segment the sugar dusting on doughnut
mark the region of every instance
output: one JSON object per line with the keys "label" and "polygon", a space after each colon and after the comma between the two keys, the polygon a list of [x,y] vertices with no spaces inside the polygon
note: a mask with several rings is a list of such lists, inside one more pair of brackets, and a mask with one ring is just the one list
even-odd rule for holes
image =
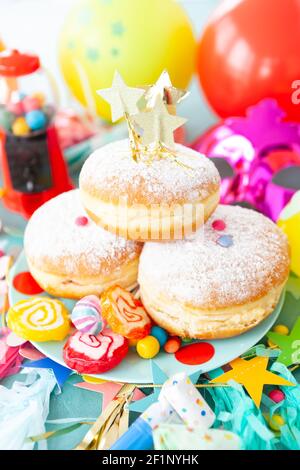
{"label": "sugar dusting on doughnut", "polygon": [[211,161],[197,152],[182,145],[176,144],[177,159],[190,169],[187,169],[168,158],[153,161],[151,164],[142,161],[137,163],[133,160],[128,139],[124,139],[107,145],[95,151],[84,164],[80,176],[80,187],[92,195],[101,194],[101,199],[109,201],[115,201],[122,195],[127,197],[129,203],[142,203],[147,204],[164,202],[169,203],[176,201],[186,201],[203,200],[219,189],[220,179],[217,169]]}
{"label": "sugar dusting on doughnut", "polygon": [[167,296],[192,305],[200,306],[204,308],[219,308],[242,304],[256,299],[264,295],[274,286],[279,286],[287,279],[289,267],[289,252],[286,237],[276,225],[264,216],[251,210],[238,207],[220,205],[202,230],[191,236],[187,240],[161,244],[151,243],[146,244],[141,256],[139,277],[141,283],[148,281],[155,290],[155,295]]}
{"label": "sugar dusting on doughnut", "polygon": [[25,232],[24,243],[26,255],[35,266],[44,269],[46,262],[54,273],[74,276],[83,273],[93,276],[106,273],[128,259],[135,259],[140,250],[140,246],[136,243],[118,237],[98,227],[87,216],[81,204],[78,190],[74,190],[65,193],[49,201],[37,210],[30,219]]}

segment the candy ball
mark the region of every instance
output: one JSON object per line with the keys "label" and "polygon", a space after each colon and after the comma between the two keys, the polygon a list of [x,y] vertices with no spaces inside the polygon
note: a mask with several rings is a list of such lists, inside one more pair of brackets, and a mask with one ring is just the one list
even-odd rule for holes
{"label": "candy ball", "polygon": [[40,110],[35,110],[28,112],[25,117],[28,125],[32,131],[36,131],[42,129],[46,126],[47,122],[47,119],[44,113]]}
{"label": "candy ball", "polygon": [[279,334],[286,335],[290,334],[289,333],[289,330],[287,326],[285,325],[279,324],[275,326],[274,325],[273,331]]}
{"label": "candy ball", "polygon": [[45,95],[41,92],[37,92],[33,94],[32,93],[32,98],[34,98],[38,100],[39,104],[40,107],[44,106],[46,99],[45,100]]}
{"label": "candy ball", "polygon": [[285,399],[285,395],[282,391],[278,389],[273,389],[275,390],[271,390],[268,395],[270,399],[274,401],[276,403],[278,403],[284,400]]}
{"label": "candy ball", "polygon": [[93,334],[97,334],[101,332],[106,326],[106,322],[103,318],[101,314],[101,310],[100,301],[98,297],[94,295],[90,295],[84,297],[78,301],[73,309],[71,316],[72,322],[77,330],[79,330],[83,333]]}
{"label": "candy ball", "polygon": [[15,117],[12,113],[3,108],[0,108],[0,126],[6,130],[10,130],[12,126],[13,120],[14,122]]}
{"label": "candy ball", "polygon": [[16,102],[10,101],[7,105],[7,110],[17,116],[19,116],[23,114],[24,112],[23,102],[20,101]]}
{"label": "candy ball", "polygon": [[180,348],[181,344],[181,340],[179,337],[175,336],[173,337],[172,337],[166,342],[164,346],[164,350],[168,353],[176,353]]}
{"label": "candy ball", "polygon": [[136,350],[140,357],[144,358],[145,359],[150,359],[156,356],[158,353],[160,349],[160,345],[158,340],[153,336],[149,335],[142,339],[137,342]]}
{"label": "candy ball", "polygon": [[40,101],[36,98],[31,96],[28,96],[24,98],[23,103],[24,111],[27,113],[31,112],[29,111],[38,110],[41,106]]}
{"label": "candy ball", "polygon": [[30,129],[24,117],[20,117],[16,119],[12,125],[12,131],[15,136],[25,136],[29,134],[30,133]]}
{"label": "candy ball", "polygon": [[276,431],[280,431],[280,428],[285,424],[285,420],[283,419],[281,415],[275,414],[269,419],[269,425],[272,430]]}
{"label": "candy ball", "polygon": [[151,329],[151,330],[150,334],[158,340],[161,347],[164,346],[168,338],[168,333],[162,328],[158,326],[153,326]]}

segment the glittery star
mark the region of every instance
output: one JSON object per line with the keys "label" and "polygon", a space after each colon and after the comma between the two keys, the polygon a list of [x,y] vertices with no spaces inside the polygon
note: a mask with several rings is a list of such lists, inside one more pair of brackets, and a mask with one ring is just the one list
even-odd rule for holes
{"label": "glittery star", "polygon": [[237,358],[229,364],[233,369],[212,380],[211,383],[224,383],[233,380],[243,385],[258,408],[260,405],[264,384],[291,386],[295,385],[280,376],[270,372],[267,369],[268,361],[268,357],[256,357],[247,361],[241,358]]}
{"label": "glittery star", "polygon": [[125,30],[125,28],[122,22],[120,21],[113,23],[111,28],[112,30],[112,34],[115,36],[122,36],[124,34]]}
{"label": "glittery star", "polygon": [[175,105],[185,98],[189,93],[187,91],[173,87],[170,77],[167,71],[163,71],[159,78],[155,84],[147,88],[145,95],[146,102],[149,107],[154,107],[157,99],[159,97],[164,100],[165,103],[171,105]]}
{"label": "glittery star", "polygon": [[123,80],[120,74],[116,70],[114,77],[112,87],[110,88],[98,90],[97,92],[104,100],[108,102],[111,106],[112,121],[114,122],[120,119],[125,113],[129,115],[134,114],[138,112],[137,103],[143,94],[143,90],[136,88],[128,87]]}
{"label": "glittery star", "polygon": [[270,331],[266,336],[277,345],[278,345],[281,350],[281,353],[277,359],[277,361],[282,363],[288,367],[292,364],[300,363],[300,317],[298,317],[289,335],[284,335],[274,332]]}
{"label": "glittery star", "polygon": [[155,142],[158,143],[162,143],[169,147],[174,147],[174,131],[185,123],[187,119],[169,114],[166,107],[160,98],[158,98],[153,109],[147,112],[143,112],[133,116],[133,118],[137,125],[142,128],[143,132],[142,138],[142,142],[145,146]]}

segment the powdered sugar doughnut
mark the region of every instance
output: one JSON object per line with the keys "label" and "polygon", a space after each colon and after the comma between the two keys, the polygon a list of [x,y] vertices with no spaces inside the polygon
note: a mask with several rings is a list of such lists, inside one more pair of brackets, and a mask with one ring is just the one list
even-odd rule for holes
{"label": "powdered sugar doughnut", "polygon": [[106,329],[104,331],[96,336],[81,332],[77,332],[70,336],[64,347],[63,354],[65,363],[71,368],[80,373],[91,374],[103,373],[117,366],[124,358],[128,351],[128,340],[120,335],[114,333],[110,330]]}
{"label": "powdered sugar doughnut", "polygon": [[143,154],[138,163],[133,159],[128,140],[121,140],[98,149],[88,158],[83,166],[80,176],[80,189],[82,202],[92,219],[107,230],[117,233],[125,238],[142,241],[149,240],[168,240],[182,238],[182,231],[186,234],[194,232],[209,216],[213,212],[219,201],[220,178],[217,169],[211,161],[197,152],[184,146],[176,144],[175,151],[175,158],[166,155],[149,163]]}
{"label": "powdered sugar doughnut", "polygon": [[287,240],[282,231],[271,221],[257,212],[239,207],[221,205],[197,234],[183,241],[162,244],[154,243],[146,243],[140,259],[139,274],[140,290],[143,303],[148,312],[158,324],[172,333],[183,337],[200,338],[219,338],[237,335],[255,326],[271,313],[278,302],[289,273],[289,250]]}
{"label": "powdered sugar doughnut", "polygon": [[25,252],[31,274],[43,289],[53,295],[78,299],[87,295],[94,294],[98,295],[105,289],[117,283],[124,287],[131,288],[136,284],[138,260],[141,248],[139,244],[123,239],[101,229],[87,216],[80,202],[78,190],[73,190],[62,194],[47,202],[34,213],[27,226],[24,239]]}

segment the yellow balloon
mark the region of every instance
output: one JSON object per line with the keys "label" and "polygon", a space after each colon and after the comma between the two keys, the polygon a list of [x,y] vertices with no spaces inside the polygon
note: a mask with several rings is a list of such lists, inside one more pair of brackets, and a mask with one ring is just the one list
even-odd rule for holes
{"label": "yellow balloon", "polygon": [[291,268],[294,273],[300,276],[300,191],[298,191],[293,197],[289,203],[284,209],[280,215],[278,222],[278,224],[286,234],[288,238],[291,250]]}
{"label": "yellow balloon", "polygon": [[168,72],[175,87],[186,88],[194,71],[195,47],[195,40],[190,23],[182,7],[174,0],[82,0],[73,7],[66,21],[61,34],[59,45],[59,60],[61,69],[66,82],[74,96],[84,105],[105,119],[110,119],[110,106],[95,93],[97,89],[110,87],[115,70],[119,71],[127,84],[131,86],[142,86],[154,83],[165,68]]}

